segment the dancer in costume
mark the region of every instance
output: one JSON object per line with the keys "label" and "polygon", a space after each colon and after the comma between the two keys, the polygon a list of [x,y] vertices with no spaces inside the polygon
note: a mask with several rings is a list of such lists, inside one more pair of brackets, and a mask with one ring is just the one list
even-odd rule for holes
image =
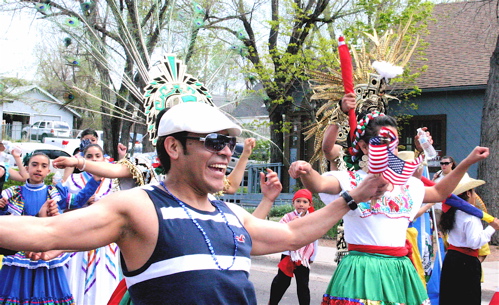
{"label": "dancer in costume", "polygon": [[[389,100],[398,100],[395,96],[389,95],[388,80],[403,73],[403,68],[411,57],[418,44],[418,37],[412,40],[405,40],[407,30],[411,27],[407,25],[398,27],[397,33],[388,29],[382,36],[375,33],[365,35],[373,43],[367,43],[359,48],[351,48],[356,65],[352,65],[352,59],[344,38],[340,37],[338,47],[338,56],[341,68],[341,73],[329,68],[328,72],[320,71],[310,71],[310,85],[314,92],[311,99],[320,101],[327,100],[316,112],[317,122],[311,125],[305,133],[305,140],[314,138],[315,145],[314,154],[310,160],[310,164],[319,161],[319,172],[328,175],[327,171],[354,169],[358,171],[360,163],[367,163],[366,157],[362,160],[352,160],[351,155],[355,153],[351,144],[354,140],[356,124],[367,113],[374,111],[385,113]],[[339,264],[342,257],[348,254],[347,245],[344,238],[343,224],[339,223],[337,237],[337,249],[335,261]],[[324,203],[334,200],[336,196],[331,197],[327,194],[321,193],[320,197]]]}
{"label": "dancer in costume", "polygon": [[[481,304],[481,282],[482,270],[479,258],[479,249],[485,244],[490,241],[491,237],[499,228],[499,221],[496,217],[484,230],[480,219],[448,205],[443,204],[442,209],[444,213],[442,215],[440,225],[443,231],[448,234],[448,240],[449,246],[443,264],[440,281],[440,293],[439,304],[444,305],[458,304],[477,305]],[[473,205],[477,196],[474,189],[486,182],[482,180],[478,180],[468,177],[464,177],[460,182],[453,193]]]}
{"label": "dancer in costume", "polygon": [[[331,172],[330,176],[322,176],[306,161],[295,161],[290,168],[290,175],[294,178],[300,178],[309,191],[333,194],[338,194],[348,202],[352,210],[343,217],[346,242],[349,246],[349,255],[345,256],[337,268],[324,297],[323,304],[353,304],[373,302],[384,304],[402,304],[411,305],[430,304],[424,287],[407,255],[406,240],[406,233],[409,223],[420,209],[422,202],[433,202],[442,201],[450,194],[466,171],[471,165],[488,156],[489,152],[487,148],[477,146],[457,168],[438,184],[432,187],[425,187],[419,179],[410,176],[417,167],[417,162],[411,163],[413,170],[404,173],[405,181],[398,176],[386,180],[388,191],[379,190],[380,199],[362,202],[353,200],[349,194],[353,190],[371,173],[378,173],[368,166],[360,170]],[[361,159],[364,155],[368,157],[368,161],[378,155],[370,155],[376,146],[381,153],[389,150],[390,160],[397,159],[398,130],[395,119],[377,112],[368,114],[359,122],[354,143],[355,159]],[[389,169],[378,172],[387,178],[387,174],[393,174],[393,170]],[[382,141],[388,141],[388,145]]]}
{"label": "dancer in costume", "polygon": [[[74,156],[78,158],[83,158],[83,152],[85,148],[89,145],[94,144],[98,144],[99,136],[97,132],[93,129],[87,128],[81,132],[80,137],[80,145],[73,153]],[[120,143],[119,142],[117,147],[118,155],[118,160],[122,159],[126,156],[127,147]],[[63,179],[61,180],[66,181],[70,175],[74,172],[75,173],[80,173],[81,171],[76,168],[69,167],[64,170]],[[110,163],[110,157],[106,154],[104,154],[105,160]]]}
{"label": "dancer in costume", "polygon": [[[120,273],[119,266],[118,246],[114,243],[109,244],[109,245],[89,251],[70,253],[71,258],[65,266],[65,271],[67,276],[70,289],[77,304],[82,305],[91,305],[104,303],[103,300],[108,300],[119,282]],[[79,173],[73,174],[64,182],[70,193],[77,194],[85,187],[89,180],[93,180],[93,175],[85,171]],[[91,196],[89,200],[81,206],[70,206],[69,209],[81,208],[92,204],[113,191],[113,180],[108,178],[102,178],[100,184],[95,193]],[[82,154],[87,163],[94,162],[106,162],[103,150],[98,144],[90,144],[83,149]]]}
{"label": "dancer in costume", "polygon": [[[317,255],[318,245],[317,240],[297,250],[283,252],[279,266],[278,274],[274,278],[271,285],[269,305],[273,305],[278,304],[291,283],[292,276],[296,276],[296,281],[298,300],[300,305],[310,305],[309,277],[311,265]],[[287,223],[294,220],[308,215],[310,207],[313,207],[312,193],[306,189],[301,189],[294,194],[293,201],[294,211],[286,214],[280,221],[282,223]]]}
{"label": "dancer in costume", "polygon": [[[69,288],[66,277],[63,270],[63,266],[70,257],[64,254],[54,259],[47,261],[42,260],[32,261],[24,256],[23,252],[4,257],[3,266],[0,272],[0,304],[75,304]],[[14,186],[3,191],[0,201],[0,207],[6,210],[9,214],[18,215],[47,216],[46,209],[47,204],[52,206],[57,203],[57,209],[62,210],[73,204],[80,204],[87,201],[97,188],[101,178],[89,181],[86,186],[79,194],[74,196],[68,193],[67,189],[61,185],[53,186],[44,185],[44,180],[50,171],[49,167],[50,159],[45,154],[35,153],[28,159],[27,170],[29,178],[24,186]],[[22,234],[28,236],[34,233],[25,227],[21,227]],[[35,240],[32,248],[42,247]],[[5,218],[9,216],[1,216]]]}
{"label": "dancer in costume", "polygon": [[[256,304],[256,296],[253,285],[249,279],[251,255],[261,255],[299,248],[314,241],[324,234],[349,210],[344,198],[340,198],[314,213],[286,224],[258,219],[239,206],[221,201],[208,199],[208,195],[222,190],[225,171],[234,146],[233,138],[241,133],[241,128],[216,108],[202,103],[184,103],[172,107],[162,118],[158,130],[157,153],[167,174],[163,183],[114,193],[85,208],[43,219],[31,217],[0,217],[0,247],[27,250],[71,249],[80,250],[99,247],[114,242],[119,245],[123,270],[132,300],[135,305],[172,304]],[[370,174],[350,195],[361,203],[376,197],[376,191],[387,189],[383,179]],[[278,196],[282,188],[276,173],[260,174],[262,193],[272,201]],[[25,229],[20,233],[19,226]]]}

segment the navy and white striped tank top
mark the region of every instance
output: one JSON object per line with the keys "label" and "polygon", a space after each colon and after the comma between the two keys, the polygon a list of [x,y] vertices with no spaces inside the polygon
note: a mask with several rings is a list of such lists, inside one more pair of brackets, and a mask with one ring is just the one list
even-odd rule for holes
{"label": "navy and white striped tank top", "polygon": [[[218,205],[225,215],[231,228],[236,235],[238,249],[234,264],[229,270],[220,270],[217,266],[202,234],[184,210],[175,199],[157,186],[143,186],[155,206],[159,221],[159,234],[156,247],[152,255],[145,265],[137,270],[129,272],[122,257],[123,272],[134,305],[149,304],[256,304],[256,297],[253,285],[248,279],[251,264],[250,255],[252,244],[251,237],[239,220],[225,203],[217,200],[211,203]],[[234,248],[233,233],[228,227],[224,219],[218,210],[211,212],[201,211],[186,205],[191,215],[204,230],[210,240],[221,268],[225,269],[233,263]]]}

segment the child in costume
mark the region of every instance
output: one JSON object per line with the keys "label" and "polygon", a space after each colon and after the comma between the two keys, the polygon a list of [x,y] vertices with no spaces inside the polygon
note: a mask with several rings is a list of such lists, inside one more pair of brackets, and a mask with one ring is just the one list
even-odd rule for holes
{"label": "child in costume", "polygon": [[[68,255],[64,254],[48,261],[42,260],[32,261],[26,257],[22,251],[18,253],[4,257],[3,266],[0,272],[0,304],[75,304],[68,286],[67,280],[62,267],[68,259]],[[44,180],[50,171],[49,167],[50,159],[44,153],[34,153],[28,160],[27,170],[29,178],[25,185],[11,187],[3,191],[0,201],[0,207],[13,215],[44,216],[51,216],[55,215],[46,211],[48,205],[53,205],[57,203],[59,212],[70,205],[81,202],[86,202],[95,191],[99,185],[96,180],[89,181],[85,188],[77,195],[70,195],[66,188],[59,184],[55,186],[44,184]],[[36,245],[32,245],[36,251]]]}
{"label": "child in costume", "polygon": [[[69,285],[71,291],[75,300],[78,305],[88,305],[99,304],[104,300],[108,301],[119,281],[119,257],[118,247],[114,242],[104,247],[88,251],[76,252],[70,254],[71,258],[65,266],[65,270]],[[93,180],[93,175],[85,171],[72,174],[64,183],[70,193],[76,194],[80,192],[90,180]],[[101,178],[99,187],[87,202],[81,202],[81,205],[70,207],[73,208],[80,208],[93,203],[112,192],[114,187],[113,180],[109,178]],[[90,144],[83,149],[82,155],[86,162],[106,162],[103,150],[98,144]]]}
{"label": "child in costume", "polygon": [[[281,260],[278,266],[279,268],[278,273],[272,281],[269,305],[278,304],[289,286],[293,276],[296,275],[296,282],[299,305],[306,305],[310,304],[309,276],[310,272],[310,265],[314,260],[317,253],[318,246],[318,242],[316,241],[297,250],[291,251],[287,251],[282,254]],[[301,189],[294,194],[293,201],[294,211],[286,214],[280,221],[282,223],[287,223],[297,218],[304,217],[310,213],[311,208],[313,209],[312,193],[306,189]]]}

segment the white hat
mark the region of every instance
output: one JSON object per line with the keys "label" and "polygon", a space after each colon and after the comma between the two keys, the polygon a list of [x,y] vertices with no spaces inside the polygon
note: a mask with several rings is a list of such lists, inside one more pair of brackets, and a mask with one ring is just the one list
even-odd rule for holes
{"label": "white hat", "polygon": [[203,134],[217,132],[223,130],[227,130],[230,136],[239,136],[242,131],[241,127],[231,120],[217,108],[207,104],[198,102],[184,102],[184,103],[176,105],[169,109],[162,117],[158,129],[158,137],[172,134],[184,131]]}
{"label": "white hat", "polygon": [[458,185],[452,193],[456,195],[458,195],[475,188],[486,183],[484,180],[480,180],[474,179],[470,177],[466,174],[461,180]]}

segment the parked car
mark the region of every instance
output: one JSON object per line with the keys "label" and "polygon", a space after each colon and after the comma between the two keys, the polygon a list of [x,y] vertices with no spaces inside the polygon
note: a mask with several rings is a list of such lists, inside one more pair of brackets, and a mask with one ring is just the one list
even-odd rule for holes
{"label": "parked car", "polygon": [[[47,137],[44,139],[44,143],[51,144],[59,147],[66,151],[70,152],[75,153],[76,149],[79,149],[81,140],[81,135],[82,131],[80,131],[77,136],[76,138],[61,138]],[[99,137],[99,139],[97,143],[98,144],[103,148],[103,131],[99,130],[96,130],[97,133]]]}
{"label": "parked car", "polygon": [[128,147],[128,150],[131,150],[133,145],[134,151],[134,153],[142,153],[143,148],[142,145],[143,135],[139,133],[136,133],[136,136],[135,143],[132,143],[134,133],[132,132],[131,131],[130,135]]}
{"label": "parked car", "polygon": [[70,138],[70,129],[69,125],[65,122],[61,121],[37,121],[33,125],[22,128],[22,137],[25,139],[34,140],[38,140],[43,143],[46,137]]}
{"label": "parked car", "polygon": [[[54,145],[44,143],[24,142],[17,143],[11,143],[11,148],[19,148],[21,151],[21,157],[23,158],[28,153],[41,152],[47,155],[51,160],[51,161],[55,159],[60,156],[71,157],[71,155],[69,152]],[[50,168],[51,172],[60,172],[62,175],[64,171],[63,169],[55,169],[51,162]],[[12,164],[13,166],[16,164]]]}

